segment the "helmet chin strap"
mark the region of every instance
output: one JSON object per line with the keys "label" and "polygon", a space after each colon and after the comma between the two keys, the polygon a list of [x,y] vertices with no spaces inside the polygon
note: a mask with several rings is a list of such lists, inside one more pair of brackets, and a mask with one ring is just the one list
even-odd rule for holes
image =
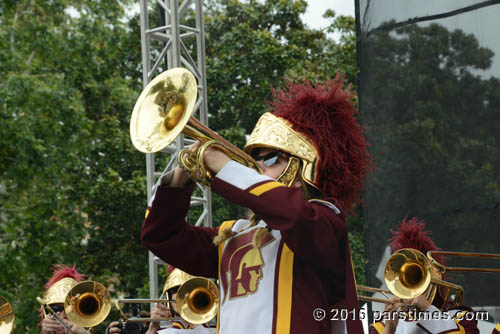
{"label": "helmet chin strap", "polygon": [[300,170],[300,160],[294,156],[290,156],[286,167],[282,173],[278,176],[277,181],[282,183],[286,185],[287,187],[291,187],[295,181]]}

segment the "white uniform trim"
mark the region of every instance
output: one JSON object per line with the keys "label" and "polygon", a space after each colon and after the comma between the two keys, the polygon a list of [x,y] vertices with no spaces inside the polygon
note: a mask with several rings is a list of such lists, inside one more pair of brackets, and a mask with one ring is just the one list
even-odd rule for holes
{"label": "white uniform trim", "polygon": [[234,161],[229,161],[216,175],[216,177],[242,190],[245,190],[251,186],[259,182],[273,180],[273,179],[267,176],[259,174],[258,172],[250,168],[244,166]]}
{"label": "white uniform trim", "polygon": [[457,324],[453,319],[462,310],[452,310],[448,312],[442,312],[435,306],[431,305],[426,311],[430,318],[419,321],[420,325],[425,329],[432,333],[436,333],[447,332],[454,329],[458,330],[459,328]]}
{"label": "white uniform trim", "polygon": [[447,333],[451,331],[459,331],[459,326],[453,319],[458,313],[463,311],[457,310],[452,310],[448,312],[442,312],[435,306],[431,305],[425,312],[425,319],[414,321],[407,321],[400,319],[396,330],[396,334],[409,334],[407,333],[416,334],[441,333]]}
{"label": "white uniform trim", "polygon": [[325,205],[326,206],[333,210],[337,215],[341,213],[341,211],[332,203],[327,201],[315,199],[312,199],[308,201],[311,202],[313,202]]}
{"label": "white uniform trim", "polygon": [[213,328],[206,328],[202,326],[200,326],[194,329],[179,329],[169,328],[163,329],[158,331],[158,334],[189,334],[187,333],[194,334],[215,334],[217,329]]}

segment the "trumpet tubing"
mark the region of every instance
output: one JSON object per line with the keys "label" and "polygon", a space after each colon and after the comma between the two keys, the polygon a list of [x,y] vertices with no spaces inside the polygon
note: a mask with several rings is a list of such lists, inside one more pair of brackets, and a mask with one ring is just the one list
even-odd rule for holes
{"label": "trumpet tubing", "polygon": [[217,285],[208,279],[200,277],[195,277],[188,280],[179,287],[177,294],[176,300],[158,299],[118,299],[115,306],[120,310],[119,303],[176,303],[176,307],[181,318],[174,317],[170,318],[144,318],[126,319],[126,321],[137,322],[156,322],[166,320],[184,320],[193,324],[200,324],[208,322],[216,315],[219,301],[219,293]]}
{"label": "trumpet tubing", "polygon": [[434,255],[456,256],[465,257],[477,257],[495,259],[500,259],[500,254],[479,253],[467,252],[440,251],[439,251],[427,251],[427,256],[433,265],[435,266],[443,273],[447,271],[475,272],[481,272],[500,273],[500,268],[483,268],[473,267],[469,268],[463,267],[453,267],[441,265],[438,261],[433,258]]}
{"label": "trumpet tubing", "polygon": [[361,285],[357,285],[357,289],[359,293],[359,291],[372,292],[380,292],[387,298],[385,299],[368,296],[360,295],[358,295],[358,299],[361,300],[367,301],[378,302],[387,304],[391,302],[387,299],[388,297],[389,298],[388,294],[392,293],[388,290],[377,288],[369,287]]}

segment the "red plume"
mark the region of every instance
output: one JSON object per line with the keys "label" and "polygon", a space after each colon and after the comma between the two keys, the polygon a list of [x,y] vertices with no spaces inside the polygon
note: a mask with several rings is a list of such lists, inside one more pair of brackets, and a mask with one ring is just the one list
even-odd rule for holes
{"label": "red plume", "polygon": [[[423,221],[419,221],[417,217],[413,217],[408,221],[406,216],[401,223],[398,230],[390,230],[393,235],[389,240],[393,252],[394,252],[403,248],[412,248],[421,251],[425,256],[428,251],[440,250],[430,237],[432,231],[425,231],[425,224]],[[433,256],[439,263],[444,264],[444,256]]]}
{"label": "red plume", "polygon": [[53,265],[53,275],[52,277],[45,286],[46,290],[50,288],[53,284],[66,277],[68,277],[72,278],[76,281],[79,282],[83,281],[84,277],[84,275],[77,272],[77,271],[74,264],[73,267],[69,267],[61,264],[57,264]]}
{"label": "red plume", "polygon": [[365,178],[374,167],[367,149],[368,145],[363,135],[363,130],[357,121],[358,112],[353,102],[355,97],[349,86],[343,90],[345,76],[338,72],[334,80],[315,85],[307,82],[296,84],[288,82],[283,90],[273,90],[273,101],[269,103],[272,112],[277,116],[285,119],[290,122],[294,130],[306,136],[315,147],[319,155],[316,167],[314,183],[319,186],[325,198],[336,200],[347,214],[351,214],[355,204],[360,203]]}

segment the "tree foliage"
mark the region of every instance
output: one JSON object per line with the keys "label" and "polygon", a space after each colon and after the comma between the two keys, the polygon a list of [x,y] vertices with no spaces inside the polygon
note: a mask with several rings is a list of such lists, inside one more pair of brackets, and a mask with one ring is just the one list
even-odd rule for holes
{"label": "tree foliage", "polygon": [[0,85],[0,105],[2,153],[0,157],[1,211],[0,247],[2,251],[0,279],[7,298],[13,303],[16,313],[16,332],[37,332],[37,303],[35,297],[41,295],[43,286],[50,275],[50,266],[55,263],[76,264],[79,271],[89,274],[89,278],[108,283],[114,278],[116,290],[133,289],[147,278],[147,253],[139,243],[140,218],[144,212],[145,185],[143,157],[131,147],[127,132],[130,109],[138,90],[139,39],[123,21],[125,1],[59,1],[7,1],[1,3],[0,70],[4,79]]}
{"label": "tree foliage", "polygon": [[[500,82],[497,78],[485,76],[481,71],[490,68],[493,55],[491,50],[480,45],[476,37],[459,29],[451,30],[435,23],[427,26],[412,25],[389,32],[378,32],[363,43],[361,87],[362,111],[366,125],[370,128],[369,138],[373,143],[372,151],[379,161],[367,195],[366,219],[374,226],[394,225],[406,216],[417,216],[426,221],[436,243],[442,249],[497,253],[497,241],[488,242],[481,226],[487,226],[492,236],[498,233],[496,221],[500,200],[499,137],[496,128],[500,107]],[[370,249],[373,254],[381,254],[389,234],[388,230],[374,228],[370,233]]]}
{"label": "tree foliage", "polygon": [[[209,7],[206,19],[207,57],[207,76],[209,84],[209,98],[210,126],[217,130],[229,124],[241,127],[248,133],[252,130],[258,118],[267,108],[266,103],[271,97],[270,87],[280,88],[286,79],[297,79],[306,77],[312,80],[332,78],[339,67],[347,72],[351,79],[355,78],[354,59],[349,59],[345,69],[339,60],[345,60],[336,56],[343,47],[354,49],[354,40],[349,40],[340,46],[326,35],[326,31],[313,30],[305,26],[300,17],[306,10],[306,1],[297,1],[269,0],[264,2],[256,1],[245,2],[235,1],[222,1],[216,6]],[[350,34],[354,36],[350,26],[346,26]],[[341,21],[334,24],[344,25]],[[332,23],[332,29],[336,28]]]}
{"label": "tree foliage", "polygon": [[[0,240],[1,294],[13,304],[16,316],[16,333],[38,333],[38,318],[36,296],[41,296],[53,263],[76,264],[79,271],[106,285],[112,295],[140,296],[147,290],[148,272],[147,252],[140,243],[139,235],[146,204],[145,158],[131,146],[128,130],[131,110],[142,87],[139,23],[138,17],[128,17],[130,0],[59,0],[21,1],[7,0],[0,3],[0,115],[2,125],[0,129]],[[280,87],[286,77],[294,79],[306,75],[315,80],[331,77],[339,67],[347,71],[352,82],[356,75],[352,18],[335,19],[331,12],[332,29],[344,30],[345,41],[334,42],[324,32],[307,28],[299,18],[306,8],[306,2],[269,0],[248,2],[224,1],[213,2],[205,12],[210,126],[241,147],[256,120],[266,109],[266,101],[270,96],[269,86]],[[243,213],[218,197],[214,201],[214,223]]]}

